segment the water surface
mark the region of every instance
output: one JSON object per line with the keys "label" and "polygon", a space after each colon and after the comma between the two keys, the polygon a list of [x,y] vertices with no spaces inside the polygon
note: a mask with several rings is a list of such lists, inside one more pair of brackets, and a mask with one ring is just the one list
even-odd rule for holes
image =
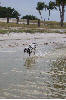
{"label": "water surface", "polygon": [[[37,99],[48,98],[46,99],[55,98],[66,98],[66,35],[62,34],[43,34],[35,33],[37,34],[21,33],[12,33],[8,36],[9,35],[0,35],[0,98],[11,99],[31,99]],[[23,49],[24,51],[24,47],[29,46],[27,45],[33,42],[36,42],[37,44],[37,45],[35,56],[33,53],[30,57],[26,54],[24,54]]]}

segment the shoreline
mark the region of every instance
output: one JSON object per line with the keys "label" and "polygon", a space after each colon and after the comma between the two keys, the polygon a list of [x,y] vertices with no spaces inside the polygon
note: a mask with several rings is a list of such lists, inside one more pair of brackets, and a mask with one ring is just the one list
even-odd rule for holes
{"label": "shoreline", "polygon": [[[20,44],[21,46],[29,44],[33,42],[36,42],[43,45],[44,44],[46,43],[51,44],[56,44],[57,42],[60,43],[61,47],[63,45],[61,44],[66,44],[66,34],[54,33],[37,33],[33,34],[29,33],[22,32],[24,33],[16,33],[12,32],[9,34],[0,34],[0,47],[2,44],[4,48],[5,46],[6,45],[8,48],[7,44],[8,46],[9,44],[9,48],[12,44],[14,48],[16,46],[17,48]],[[42,42],[39,42],[40,41]],[[4,43],[5,41],[5,44]]]}

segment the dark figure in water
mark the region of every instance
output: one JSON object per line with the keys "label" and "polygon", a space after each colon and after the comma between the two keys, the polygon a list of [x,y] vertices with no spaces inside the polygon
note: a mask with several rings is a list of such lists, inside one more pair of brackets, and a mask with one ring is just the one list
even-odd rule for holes
{"label": "dark figure in water", "polygon": [[31,43],[33,44],[28,46],[30,47],[24,49],[24,53],[28,53],[29,55],[30,56],[33,51],[34,55],[35,55],[36,48],[36,44],[35,43]]}
{"label": "dark figure in water", "polygon": [[29,57],[32,52],[30,49],[31,48],[25,48],[24,50],[24,54],[25,52],[29,54]]}

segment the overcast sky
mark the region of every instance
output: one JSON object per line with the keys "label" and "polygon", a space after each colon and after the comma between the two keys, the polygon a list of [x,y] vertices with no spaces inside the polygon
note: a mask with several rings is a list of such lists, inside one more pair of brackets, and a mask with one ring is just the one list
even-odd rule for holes
{"label": "overcast sky", "polygon": [[[38,17],[39,19],[40,17],[40,16],[38,12],[37,10],[36,12],[36,6],[38,1],[45,1],[43,2],[48,3],[50,0],[4,0],[0,0],[2,6],[10,7],[14,8],[19,11],[20,15],[21,13],[21,16],[23,16],[27,14],[30,14]],[[51,20],[56,21],[60,21],[60,16],[59,18],[60,14],[59,16],[59,11],[56,11],[55,10],[51,11],[50,21]],[[48,10],[47,12],[43,11],[42,12],[43,20],[45,18],[47,21],[48,19],[49,14],[48,16]],[[65,12],[65,17],[64,21],[66,22],[66,14]],[[55,1],[53,0],[51,0],[51,1]],[[65,7],[65,9],[66,9],[66,8]]]}

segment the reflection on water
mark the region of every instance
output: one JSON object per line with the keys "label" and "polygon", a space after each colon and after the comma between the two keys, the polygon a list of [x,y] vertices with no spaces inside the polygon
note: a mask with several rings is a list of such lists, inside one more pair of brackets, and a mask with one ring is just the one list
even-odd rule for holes
{"label": "reflection on water", "polygon": [[35,58],[36,57],[30,57],[32,58],[28,57],[25,62],[24,66],[26,66],[28,70],[30,68],[36,63]]}

